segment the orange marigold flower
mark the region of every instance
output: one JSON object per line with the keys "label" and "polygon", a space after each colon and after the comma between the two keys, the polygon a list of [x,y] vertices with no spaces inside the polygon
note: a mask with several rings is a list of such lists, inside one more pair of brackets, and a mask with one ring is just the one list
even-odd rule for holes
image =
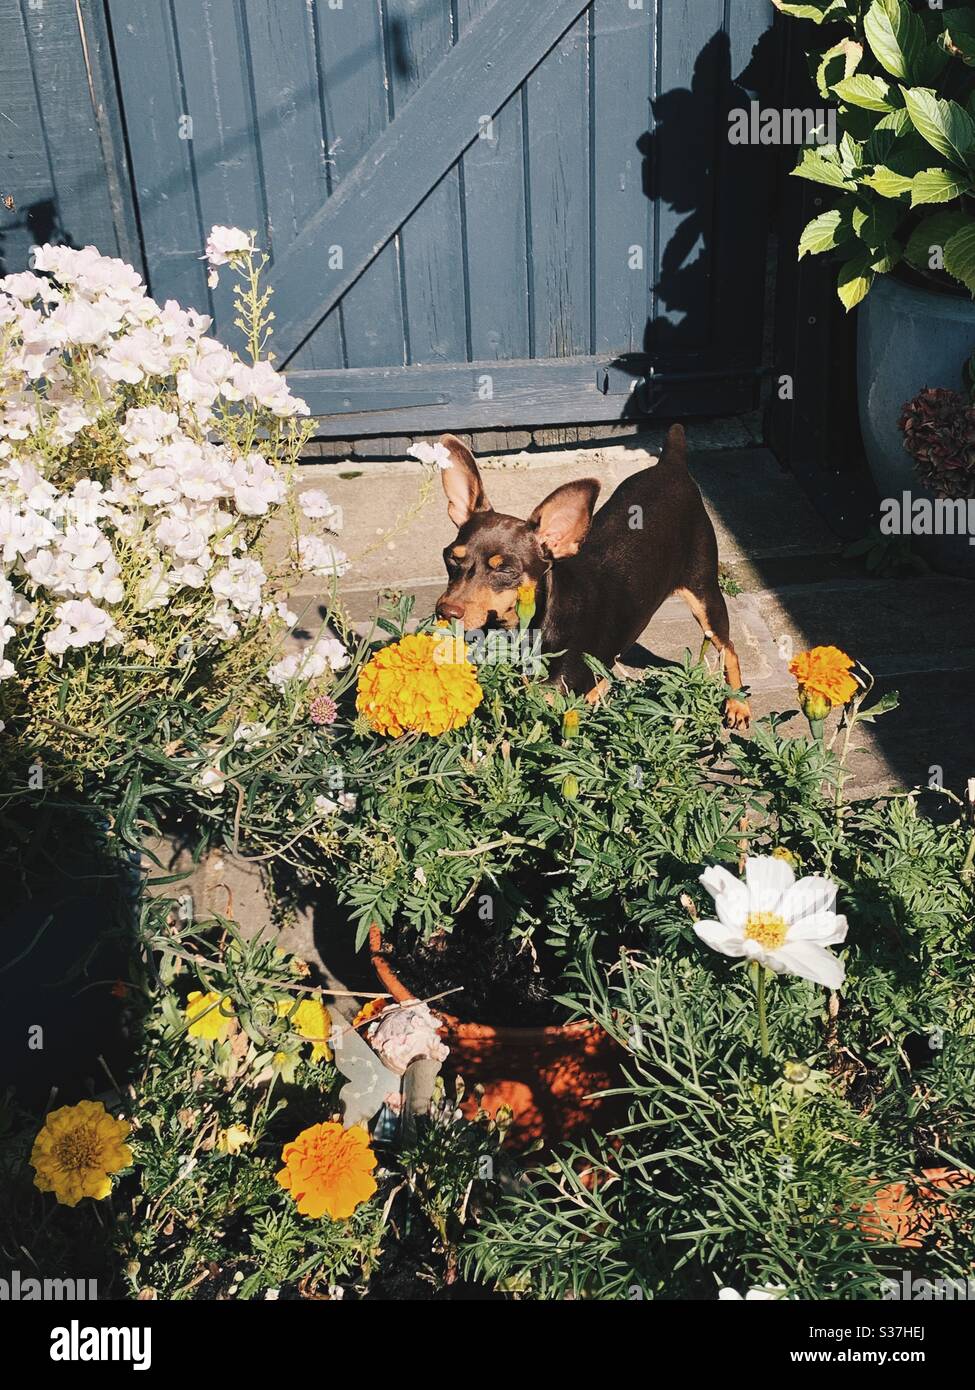
{"label": "orange marigold flower", "polygon": [[465,725],[484,696],[474,669],[460,643],[450,635],[411,634],[376,653],[360,672],[356,706],[377,732],[399,737],[407,730],[436,735]]}
{"label": "orange marigold flower", "polygon": [[377,1161],[369,1145],[369,1136],[361,1126],[356,1125],[346,1129],[338,1122],[326,1122],[304,1129],[293,1142],[284,1146],[281,1157],[285,1167],[276,1174],[276,1181],[293,1196],[300,1214],[315,1218],[327,1215],[334,1220],[347,1219],[360,1204],[370,1199],[378,1188],[372,1174]]}
{"label": "orange marigold flower", "polygon": [[789,665],[789,671],[795,678],[802,694],[821,697],[832,706],[845,705],[858,691],[859,685],[850,673],[854,665],[853,659],[834,646],[819,646],[797,656]]}
{"label": "orange marigold flower", "polygon": [[385,1009],[390,1001],[384,997],[370,1000],[358,1010],[352,1022],[352,1026],[355,1030],[360,1027]]}

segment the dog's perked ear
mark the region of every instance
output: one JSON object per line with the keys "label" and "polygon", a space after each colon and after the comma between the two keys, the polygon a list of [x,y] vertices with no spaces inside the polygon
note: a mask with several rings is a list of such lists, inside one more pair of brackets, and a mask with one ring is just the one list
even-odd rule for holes
{"label": "dog's perked ear", "polygon": [[449,434],[444,434],[440,441],[450,455],[452,466],[441,471],[441,480],[447,499],[449,516],[458,528],[462,527],[475,512],[491,510],[473,454],[459,439]]}
{"label": "dog's perked ear", "polygon": [[555,560],[576,554],[584,541],[591,525],[593,511],[601,486],[600,481],[589,478],[563,485],[552,492],[530,515],[529,524],[535,527],[542,545]]}

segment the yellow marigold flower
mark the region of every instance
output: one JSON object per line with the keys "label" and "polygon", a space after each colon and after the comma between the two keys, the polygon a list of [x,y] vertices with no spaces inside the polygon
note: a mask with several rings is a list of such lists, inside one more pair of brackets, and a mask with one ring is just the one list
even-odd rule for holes
{"label": "yellow marigold flower", "polygon": [[[822,701],[827,702],[830,707],[844,705],[858,692],[859,685],[850,673],[854,665],[853,659],[836,647],[820,646],[800,654],[789,664],[789,671],[797,680],[801,699],[810,701],[820,710]],[[808,716],[814,718],[824,718],[828,710]]]}
{"label": "yellow marigold flower", "polygon": [[29,1162],[35,1171],[34,1185],[41,1191],[52,1191],[59,1203],[73,1207],[84,1197],[104,1199],[111,1192],[111,1176],[133,1163],[131,1149],[123,1142],[130,1132],[130,1124],[110,1115],[101,1102],[83,1101],[73,1106],[64,1106],[50,1113],[35,1140]]}
{"label": "yellow marigold flower", "polygon": [[194,991],[189,994],[184,1014],[188,1027],[187,1031],[190,1036],[201,1038],[209,1041],[224,1040],[230,1031],[234,1021],[231,998],[212,991],[206,992]]}
{"label": "yellow marigold flower", "polygon": [[581,720],[580,711],[574,707],[564,712],[562,723],[562,732],[565,739],[570,739],[575,737],[579,730]]}
{"label": "yellow marigold flower", "polygon": [[518,586],[516,596],[516,614],[521,628],[527,627],[535,615],[536,609],[536,584],[530,580]]}
{"label": "yellow marigold flower", "polygon": [[299,1059],[299,1055],[282,1049],[275,1052],[271,1059],[271,1066],[273,1073],[286,1084],[291,1084],[295,1081],[296,1070]]}
{"label": "yellow marigold flower", "polygon": [[281,1157],[285,1167],[276,1174],[277,1182],[292,1195],[301,1214],[317,1219],[326,1214],[334,1220],[348,1218],[360,1203],[370,1199],[378,1188],[372,1174],[377,1160],[370,1147],[368,1133],[358,1124],[345,1130],[339,1122],[326,1122],[304,1129],[293,1142],[284,1146]]}
{"label": "yellow marigold flower", "polygon": [[327,1042],[331,1029],[331,1017],[323,1002],[315,998],[306,998],[295,1008],[293,1004],[287,1001],[280,1001],[277,1006],[278,1015],[287,1018],[291,1027],[305,1039],[313,1042],[312,1060],[328,1059],[331,1055]]}
{"label": "yellow marigold flower", "polygon": [[374,731],[399,738],[406,730],[436,735],[465,724],[484,697],[474,667],[452,639],[425,634],[412,634],[376,653],[359,674],[356,706]]}
{"label": "yellow marigold flower", "polygon": [[253,1137],[248,1127],[238,1122],[220,1131],[217,1141],[217,1148],[219,1152],[231,1155],[237,1154],[243,1147],[253,1141]]}

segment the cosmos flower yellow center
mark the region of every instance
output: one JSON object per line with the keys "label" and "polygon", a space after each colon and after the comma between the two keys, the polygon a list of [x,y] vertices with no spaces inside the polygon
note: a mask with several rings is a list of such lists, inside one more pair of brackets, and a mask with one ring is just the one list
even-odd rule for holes
{"label": "cosmos flower yellow center", "polygon": [[753,912],[748,915],[745,926],[745,938],[753,940],[765,948],[771,950],[778,949],[785,943],[788,932],[788,923],[780,916],[771,912]]}

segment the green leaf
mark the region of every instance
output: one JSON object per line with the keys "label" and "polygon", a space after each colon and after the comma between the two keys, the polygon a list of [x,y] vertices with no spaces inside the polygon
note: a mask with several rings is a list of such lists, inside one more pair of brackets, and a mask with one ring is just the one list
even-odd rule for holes
{"label": "green leaf", "polygon": [[876,276],[871,264],[871,253],[866,251],[854,256],[841,267],[838,280],[838,295],[845,308],[849,311],[862,301],[868,293]]}
{"label": "green leaf", "polygon": [[882,164],[874,165],[871,173],[863,176],[862,183],[886,199],[896,199],[903,198],[910,194],[913,186],[913,177],[905,176]]}
{"label": "green leaf", "polygon": [[965,109],[953,101],[939,99],[933,90],[926,88],[903,89],[905,106],[916,130],[939,153],[965,168],[967,155],[975,148],[975,122]]}
{"label": "green leaf", "polygon": [[904,250],[903,246],[898,240],[891,240],[871,262],[871,268],[878,273],[889,274],[903,258]]}
{"label": "green leaf", "polygon": [[942,168],[930,168],[916,175],[912,184],[912,205],[947,202],[969,190],[971,180],[960,176],[950,170]]}
{"label": "green leaf", "polygon": [[945,268],[953,277],[962,282],[975,297],[975,221],[970,221],[967,226],[957,231],[948,241],[945,246]]}
{"label": "green leaf", "polygon": [[818,254],[834,248],[850,237],[850,225],[848,217],[844,210],[834,209],[821,214],[808,223],[801,236],[798,249],[798,258],[802,259],[805,254]]}
{"label": "green leaf", "polygon": [[918,17],[904,0],[874,0],[864,19],[864,34],[876,59],[887,72],[901,80],[911,80],[927,45],[923,25]]}
{"label": "green leaf", "polygon": [[840,165],[836,148],[832,146],[825,146],[815,149],[807,148],[802,151],[799,164],[791,173],[796,176],[837,188],[851,189],[855,186],[847,177]]}
{"label": "green leaf", "polygon": [[848,176],[852,176],[862,167],[864,144],[855,140],[848,129],[842,136],[839,148],[839,157],[841,169]]}
{"label": "green leaf", "polygon": [[937,250],[943,255],[946,246],[953,236],[971,225],[972,219],[963,211],[946,209],[927,216],[921,221],[909,239],[904,251],[905,259],[914,267],[926,271],[934,268],[931,263],[933,253]]}
{"label": "green leaf", "polygon": [[832,89],[833,94],[846,104],[873,111],[889,112],[894,109],[890,99],[891,87],[885,80],[880,77],[862,73],[847,77],[833,84]]}
{"label": "green leaf", "polygon": [[784,14],[801,19],[807,19],[819,24],[834,16],[839,17],[839,12],[846,10],[845,0],[772,0],[773,5]]}
{"label": "green leaf", "polygon": [[851,39],[845,38],[831,48],[824,54],[817,71],[817,83],[820,93],[824,100],[828,100],[836,85],[847,79],[851,79],[863,57],[863,46]]}
{"label": "green leaf", "polygon": [[869,247],[875,250],[885,245],[891,238],[903,216],[903,210],[895,204],[878,200],[872,200],[855,208],[852,214],[852,228],[857,237]]}

